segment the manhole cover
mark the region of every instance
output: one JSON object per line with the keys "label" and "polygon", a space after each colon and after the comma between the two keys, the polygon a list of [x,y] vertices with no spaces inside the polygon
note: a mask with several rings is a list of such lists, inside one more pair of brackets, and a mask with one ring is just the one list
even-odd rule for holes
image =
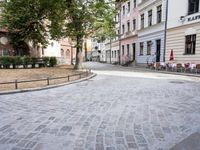
{"label": "manhole cover", "polygon": [[169,83],[178,84],[184,84],[184,82],[180,81],[172,81]]}

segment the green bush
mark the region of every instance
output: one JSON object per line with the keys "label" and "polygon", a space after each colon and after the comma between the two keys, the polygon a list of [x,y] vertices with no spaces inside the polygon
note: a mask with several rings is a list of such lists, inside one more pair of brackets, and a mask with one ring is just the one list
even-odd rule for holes
{"label": "green bush", "polygon": [[31,57],[27,56],[26,56],[24,57],[23,58],[23,62],[24,68],[28,68],[28,65],[31,64]]}
{"label": "green bush", "polygon": [[50,62],[50,57],[43,57],[43,61],[46,68],[49,64]]}
{"label": "green bush", "polygon": [[3,68],[7,69],[11,67],[10,66],[12,63],[11,57],[7,56],[3,57],[1,57],[1,63],[3,67]]}
{"label": "green bush", "polygon": [[32,68],[35,68],[35,64],[37,63],[38,59],[36,57],[32,57],[31,60],[32,64]]}
{"label": "green bush", "polygon": [[17,56],[13,58],[15,58],[15,64],[18,66],[23,64],[23,61],[21,57]]}
{"label": "green bush", "polygon": [[57,61],[56,57],[50,57],[50,62],[49,60],[50,67],[53,67],[57,65]]}
{"label": "green bush", "polygon": [[35,68],[35,65],[38,64],[42,67],[48,67],[46,66],[55,67],[53,66],[57,65],[57,61],[56,57],[46,57],[40,58],[25,56],[26,57],[14,56],[2,56],[4,57],[0,57],[0,68],[6,68],[6,69],[10,68],[11,64],[13,66],[12,68],[14,69],[21,65],[25,66],[24,67],[24,68],[28,68],[28,65],[32,65],[32,68]]}

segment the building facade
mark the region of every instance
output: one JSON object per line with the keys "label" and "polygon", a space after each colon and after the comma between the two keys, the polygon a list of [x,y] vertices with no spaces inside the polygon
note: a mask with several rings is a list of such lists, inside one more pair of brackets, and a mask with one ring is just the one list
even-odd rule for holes
{"label": "building facade", "polygon": [[136,59],[136,47],[138,39],[137,35],[138,21],[138,1],[136,0],[131,0],[122,4],[121,6],[120,27],[121,25],[120,34],[120,47],[121,45],[120,51],[121,57],[120,57],[122,65],[130,61],[135,61]]}
{"label": "building facade", "polygon": [[140,65],[146,65],[146,63],[157,62],[162,62],[164,61],[165,41],[165,34],[166,6],[166,0],[140,0],[138,4],[139,17],[138,32],[138,39],[136,56],[137,64]]}
{"label": "building facade", "polygon": [[199,0],[168,0],[168,15],[167,26],[166,47],[166,52],[165,59],[166,57],[166,62],[169,61],[170,53],[172,49],[174,53],[174,61],[177,63],[200,63],[200,4]]}

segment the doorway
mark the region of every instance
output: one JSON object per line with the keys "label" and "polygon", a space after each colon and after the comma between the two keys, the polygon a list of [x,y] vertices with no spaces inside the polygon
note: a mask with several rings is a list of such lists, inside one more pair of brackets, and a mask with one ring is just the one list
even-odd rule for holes
{"label": "doorway", "polygon": [[160,62],[160,58],[161,44],[161,40],[159,39],[160,40],[156,40],[156,62]]}
{"label": "doorway", "polygon": [[136,45],[135,43],[132,44],[133,54],[133,61],[135,61],[135,57]]}

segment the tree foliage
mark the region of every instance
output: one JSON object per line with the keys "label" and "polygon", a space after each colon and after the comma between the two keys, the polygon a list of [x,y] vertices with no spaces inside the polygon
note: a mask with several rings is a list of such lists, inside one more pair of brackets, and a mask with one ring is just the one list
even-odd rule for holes
{"label": "tree foliage", "polygon": [[[115,15],[116,11],[115,7],[116,1],[114,0],[10,0],[9,2],[1,4],[3,8],[2,18],[0,23],[2,27],[6,27],[9,31],[12,40],[14,45],[17,45],[21,41],[29,41],[33,42],[35,46],[39,44],[44,46],[48,44],[48,38],[59,39],[63,37],[68,37],[76,41],[77,54],[76,61],[76,68],[81,68],[81,54],[83,42],[83,39],[89,36],[97,36],[105,38],[109,36],[114,36],[115,30],[115,23],[113,19]],[[116,2],[121,2],[125,0],[123,0]]]}

